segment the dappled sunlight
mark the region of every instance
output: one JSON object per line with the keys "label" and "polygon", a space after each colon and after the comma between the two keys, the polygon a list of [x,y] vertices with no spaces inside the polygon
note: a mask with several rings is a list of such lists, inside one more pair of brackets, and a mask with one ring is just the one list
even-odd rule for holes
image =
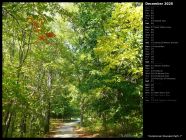
{"label": "dappled sunlight", "polygon": [[73,138],[78,137],[78,135],[72,134],[59,134],[52,136],[55,138]]}
{"label": "dappled sunlight", "polygon": [[80,129],[75,129],[75,131],[79,136],[81,138],[95,138],[99,136],[98,132],[97,134],[91,134],[87,132],[85,132],[83,128],[78,128]]}
{"label": "dappled sunlight", "polygon": [[66,138],[73,137],[71,138],[75,137],[79,137],[79,135],[74,131],[75,127],[79,124],[79,120],[74,121],[70,122],[71,121],[65,122],[60,124],[60,126],[55,128],[55,131],[49,131],[54,133],[50,133],[50,137],[54,137],[63,138],[68,137]]}

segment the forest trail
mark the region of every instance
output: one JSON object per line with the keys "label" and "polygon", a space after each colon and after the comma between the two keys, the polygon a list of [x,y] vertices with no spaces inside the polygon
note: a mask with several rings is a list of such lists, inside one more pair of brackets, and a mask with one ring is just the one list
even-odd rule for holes
{"label": "forest trail", "polygon": [[55,132],[57,132],[51,137],[56,138],[74,138],[79,137],[79,135],[75,133],[74,129],[77,124],[80,123],[80,120],[74,120],[76,121],[72,121],[61,124],[59,128],[57,128]]}

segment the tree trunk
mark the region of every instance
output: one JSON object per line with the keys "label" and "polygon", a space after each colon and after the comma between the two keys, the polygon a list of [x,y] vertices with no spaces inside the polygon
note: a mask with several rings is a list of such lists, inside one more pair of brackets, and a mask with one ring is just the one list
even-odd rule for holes
{"label": "tree trunk", "polygon": [[24,137],[26,133],[26,115],[24,114],[23,113],[20,125],[20,128],[21,132],[20,137]]}
{"label": "tree trunk", "polygon": [[9,126],[8,126],[10,119],[9,121],[11,112],[10,111],[13,101],[11,100],[9,104],[7,105],[8,107],[6,115],[5,115],[3,127],[4,133],[4,138],[7,134],[5,133],[7,133]]}
{"label": "tree trunk", "polygon": [[15,112],[12,118],[13,118],[11,128],[10,137],[12,137],[14,132],[14,128],[16,117],[16,112]]}
{"label": "tree trunk", "polygon": [[80,126],[83,127],[84,119],[84,114],[82,113],[84,113],[83,109],[84,111],[83,102],[81,102],[80,107]]}
{"label": "tree trunk", "polygon": [[12,117],[12,113],[10,112],[8,115],[7,121],[5,122],[5,126],[4,137],[6,138],[8,135],[10,125]]}
{"label": "tree trunk", "polygon": [[106,114],[107,113],[103,112],[102,117],[102,123],[103,121],[102,125],[104,130],[104,135],[107,135],[107,125],[106,121],[107,123]]}
{"label": "tree trunk", "polygon": [[30,124],[29,129],[29,136],[32,137],[33,135],[33,129],[32,125],[33,127],[34,116],[32,115],[31,114],[30,122],[29,126]]}
{"label": "tree trunk", "polygon": [[48,89],[47,93],[49,94],[45,95],[48,97],[46,97],[47,101],[45,102],[48,102],[47,109],[46,113],[45,120],[44,132],[47,133],[49,132],[50,122],[50,95],[51,89],[52,77],[52,73],[53,72],[49,71],[47,77],[47,85]]}
{"label": "tree trunk", "polygon": [[46,118],[45,123],[45,128],[44,129],[45,133],[48,133],[49,132],[50,122],[50,102],[49,100],[48,107],[46,115],[46,116],[45,120]]}

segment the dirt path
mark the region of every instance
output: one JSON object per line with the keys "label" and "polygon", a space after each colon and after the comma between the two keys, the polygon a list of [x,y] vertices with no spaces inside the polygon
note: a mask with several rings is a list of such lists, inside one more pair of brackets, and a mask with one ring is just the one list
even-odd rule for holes
{"label": "dirt path", "polygon": [[75,126],[81,121],[77,120],[75,121],[67,122],[62,124],[62,126],[61,124],[57,130],[56,128],[55,134],[51,137],[58,138],[75,138],[80,136],[74,131]]}

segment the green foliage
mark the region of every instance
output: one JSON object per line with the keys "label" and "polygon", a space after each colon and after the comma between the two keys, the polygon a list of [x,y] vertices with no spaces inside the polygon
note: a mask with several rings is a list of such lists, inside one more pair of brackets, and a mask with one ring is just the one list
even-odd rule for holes
{"label": "green foliage", "polygon": [[[96,4],[92,3],[85,7],[83,3],[79,5],[81,11],[79,15],[82,20],[78,20],[81,28],[86,32],[80,40],[83,38],[82,46],[85,46],[80,57],[81,63],[84,69],[80,68],[83,73],[79,88],[83,93],[87,93],[87,99],[85,103],[86,108],[84,108],[85,112],[84,116],[88,118],[93,118],[92,123],[93,127],[95,124],[94,120],[100,120],[105,131],[109,132],[109,127],[117,124],[121,131],[117,132],[120,137],[128,134],[134,136],[141,136],[142,128],[142,116],[141,118],[142,110],[142,79],[143,74],[142,57],[142,26],[142,5],[135,5],[131,3],[126,3],[106,4],[102,3]],[[87,60],[87,56],[91,51],[91,65]],[[131,124],[127,124],[126,116],[130,118]],[[100,7],[104,7],[100,13],[100,15],[98,10]],[[84,119],[90,123],[86,124],[91,125],[91,120]],[[132,117],[135,111],[135,119]],[[104,18],[106,14],[107,18]],[[103,18],[99,16],[103,16]]]}

